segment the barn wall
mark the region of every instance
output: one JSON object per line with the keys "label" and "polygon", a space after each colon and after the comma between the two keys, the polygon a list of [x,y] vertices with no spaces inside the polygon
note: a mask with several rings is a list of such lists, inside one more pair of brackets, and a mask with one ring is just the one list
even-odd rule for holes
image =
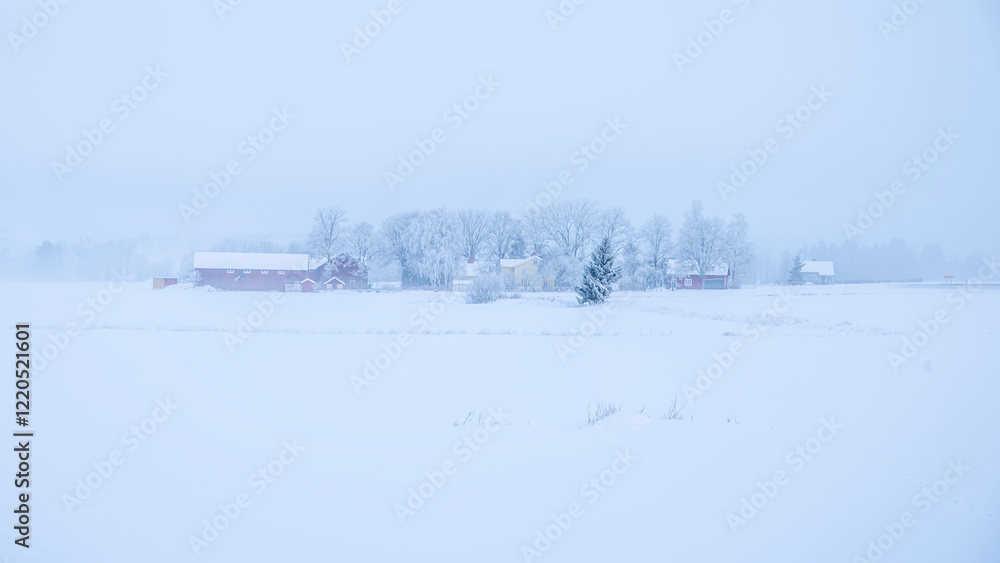
{"label": "barn wall", "polygon": [[202,286],[210,286],[216,289],[225,290],[254,291],[274,291],[283,292],[286,283],[298,282],[310,276],[312,272],[306,271],[288,271],[284,274],[277,274],[275,270],[271,270],[268,274],[261,274],[259,270],[254,270],[249,274],[243,274],[241,269],[235,269],[234,273],[229,273],[224,269],[197,269],[198,278],[197,285]]}

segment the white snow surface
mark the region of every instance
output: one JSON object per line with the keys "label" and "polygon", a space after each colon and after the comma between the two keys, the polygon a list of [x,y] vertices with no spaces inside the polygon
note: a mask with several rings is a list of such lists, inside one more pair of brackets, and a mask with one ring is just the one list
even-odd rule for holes
{"label": "white snow surface", "polygon": [[[1000,556],[1000,290],[918,285],[851,285],[613,294],[607,307],[577,307],[573,293],[540,293],[478,306],[448,292],[279,294],[209,291],[182,286],[156,291],[137,281],[115,295],[106,284],[0,284],[0,308],[11,344],[14,322],[31,322],[33,353],[53,356],[36,362],[31,381],[32,529],[30,556],[8,543],[11,561],[177,562],[185,561],[724,562],[851,562],[908,512],[915,521],[885,552],[881,561],[996,562]],[[395,508],[449,461],[456,471],[402,524]],[[190,542],[242,492],[251,501],[197,556]],[[65,500],[116,450],[125,460],[70,513]],[[728,518],[781,470],[788,478],[735,532]],[[523,553],[574,502],[583,512],[537,558]],[[943,310],[948,318],[896,372],[888,359]],[[179,406],[131,451],[122,438],[168,399]],[[918,495],[949,474],[949,462],[970,468],[932,502],[917,503]],[[591,426],[586,420],[600,400],[621,405],[621,411]],[[270,464],[281,471],[263,491],[249,483],[251,475]],[[684,393],[706,370],[718,376],[688,405]],[[489,437],[466,461],[454,448],[456,441]],[[357,394],[351,376],[363,377],[369,361],[384,368]],[[481,428],[490,408],[510,416],[494,433]],[[290,464],[275,462],[293,440],[305,450]],[[13,478],[7,475],[7,537],[12,537]],[[619,476],[609,471],[625,453],[635,459]],[[595,500],[589,480],[615,479]],[[675,398],[683,409],[679,420],[662,420]],[[730,363],[724,356],[737,343],[744,351]],[[814,447],[807,461],[795,449]],[[12,474],[13,453],[2,466]]]}

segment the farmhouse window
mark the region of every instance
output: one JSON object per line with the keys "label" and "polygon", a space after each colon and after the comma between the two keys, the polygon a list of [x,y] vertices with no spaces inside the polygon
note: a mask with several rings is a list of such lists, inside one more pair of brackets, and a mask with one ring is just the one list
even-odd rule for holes
{"label": "farmhouse window", "polygon": [[351,288],[355,287],[356,283],[356,281],[352,279],[353,280],[349,280],[349,284]]}
{"label": "farmhouse window", "polygon": [[251,274],[251,270],[249,269],[244,269],[243,272],[245,274]]}
{"label": "farmhouse window", "polygon": [[227,273],[231,274],[235,273],[234,269],[227,269]]}
{"label": "farmhouse window", "polygon": [[526,269],[522,269],[522,276],[526,275]]}
{"label": "farmhouse window", "polygon": [[261,274],[265,274],[265,275],[269,273],[269,271],[267,270],[261,270]]}
{"label": "farmhouse window", "polygon": [[692,281],[690,278],[686,278],[684,281],[685,288],[686,287],[691,287],[692,285]]}
{"label": "farmhouse window", "polygon": [[277,274],[281,275],[285,274],[285,271],[283,270],[279,270],[278,269]]}

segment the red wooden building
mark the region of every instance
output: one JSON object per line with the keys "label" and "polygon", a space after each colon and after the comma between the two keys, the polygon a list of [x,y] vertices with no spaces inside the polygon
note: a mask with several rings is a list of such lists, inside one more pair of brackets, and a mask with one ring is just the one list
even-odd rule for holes
{"label": "red wooden building", "polygon": [[308,284],[303,284],[305,280],[326,279],[321,277],[325,261],[314,261],[306,254],[242,253],[219,252],[195,252],[194,267],[196,274],[196,285],[207,286],[222,290],[265,291],[296,291]]}
{"label": "red wooden building", "polygon": [[355,259],[346,254],[341,254],[328,263],[322,270],[325,290],[343,290],[368,289],[368,270]]}
{"label": "red wooden building", "polygon": [[671,273],[671,282],[676,289],[729,289],[730,273],[728,264],[722,263],[707,271],[704,276],[700,275],[693,264],[671,260],[669,266]]}

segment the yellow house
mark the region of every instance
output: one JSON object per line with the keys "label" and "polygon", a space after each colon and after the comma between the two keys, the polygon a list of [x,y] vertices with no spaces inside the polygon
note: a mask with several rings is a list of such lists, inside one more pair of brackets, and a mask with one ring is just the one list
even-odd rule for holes
{"label": "yellow house", "polygon": [[[536,291],[545,291],[554,289],[555,276],[545,276],[540,272],[541,258],[534,252],[532,256],[525,258],[500,260],[501,273],[506,281],[509,288]],[[460,275],[453,280],[453,290],[458,291],[468,291],[471,287],[472,281],[478,276],[480,263],[470,262],[465,267],[464,276]]]}

